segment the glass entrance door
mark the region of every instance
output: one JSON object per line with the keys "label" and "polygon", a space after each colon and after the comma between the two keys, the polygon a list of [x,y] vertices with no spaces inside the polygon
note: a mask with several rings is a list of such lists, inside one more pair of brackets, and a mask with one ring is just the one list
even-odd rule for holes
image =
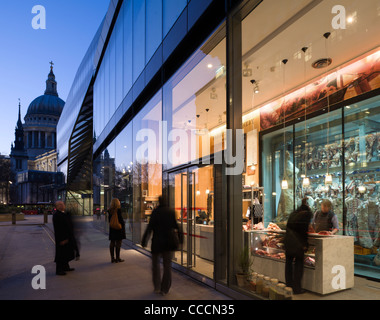
{"label": "glass entrance door", "polygon": [[193,167],[175,172],[169,174],[169,202],[171,207],[175,209],[177,222],[182,228],[184,235],[184,242],[181,251],[175,252],[174,262],[208,277],[213,280],[214,274],[214,178],[213,165],[199,167]]}
{"label": "glass entrance door", "polygon": [[[195,191],[195,173],[187,171],[182,173],[181,174],[181,214],[180,221],[182,229],[184,233],[184,240],[183,249],[181,252],[181,264],[186,266],[188,268],[192,268],[196,267],[196,237],[195,214],[196,202]],[[184,253],[186,254],[184,259]]]}

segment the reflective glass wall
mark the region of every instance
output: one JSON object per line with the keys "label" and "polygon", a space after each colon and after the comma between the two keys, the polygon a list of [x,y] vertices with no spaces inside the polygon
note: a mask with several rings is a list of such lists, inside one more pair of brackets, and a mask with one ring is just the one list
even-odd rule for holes
{"label": "reflective glass wall", "polygon": [[162,135],[161,131],[162,119],[162,93],[160,90],[151,100],[133,119],[133,215],[133,240],[136,244],[141,242],[141,238],[146,228],[153,210],[158,204],[158,198],[162,193]]}
{"label": "reflective glass wall", "polygon": [[[163,40],[175,23],[187,5],[187,0],[176,1],[170,0],[124,0],[120,10],[105,52],[94,86],[94,135],[99,137],[108,123],[110,127],[116,126],[116,117],[113,117],[115,112],[132,88],[133,85],[137,80],[139,88],[146,83],[142,72],[159,48]],[[159,63],[162,64],[162,54],[158,54],[159,59]],[[135,97],[137,94],[131,94]]]}

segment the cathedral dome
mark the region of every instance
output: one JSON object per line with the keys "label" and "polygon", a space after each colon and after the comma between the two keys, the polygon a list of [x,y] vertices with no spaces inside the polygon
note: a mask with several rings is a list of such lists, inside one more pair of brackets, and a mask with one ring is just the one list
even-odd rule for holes
{"label": "cathedral dome", "polygon": [[33,100],[29,106],[25,117],[25,121],[26,120],[32,117],[30,116],[40,115],[55,116],[59,118],[62,112],[65,102],[58,97],[57,88],[57,83],[55,80],[55,76],[53,72],[53,63],[51,62],[50,72],[46,81],[46,89],[43,95],[40,96]]}
{"label": "cathedral dome", "polygon": [[59,117],[60,116],[64,106],[65,102],[57,96],[46,94],[41,96],[40,96],[33,100],[29,106],[27,113],[25,117],[27,117],[33,115],[50,115]]}

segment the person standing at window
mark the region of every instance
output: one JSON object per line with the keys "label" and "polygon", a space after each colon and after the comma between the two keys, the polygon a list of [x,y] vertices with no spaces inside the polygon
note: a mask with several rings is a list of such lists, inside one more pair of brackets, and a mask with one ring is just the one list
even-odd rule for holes
{"label": "person standing at window", "polygon": [[301,286],[301,282],[303,274],[304,254],[308,248],[308,232],[311,220],[313,215],[310,208],[307,203],[307,198],[304,198],[300,207],[295,211],[291,213],[288,219],[285,238],[284,241],[286,258],[285,269],[286,286],[292,287],[295,294],[299,294],[304,292]]}
{"label": "person standing at window", "polygon": [[[125,262],[120,257],[120,253],[122,241],[124,239],[126,239],[125,224],[121,212],[121,205],[119,199],[114,198],[111,200],[110,209],[108,210],[109,216],[109,223],[110,221],[109,229],[110,251],[111,259],[111,263]],[[118,226],[114,226],[113,223],[112,218],[114,218]],[[116,252],[116,259],[115,256],[115,250]]]}

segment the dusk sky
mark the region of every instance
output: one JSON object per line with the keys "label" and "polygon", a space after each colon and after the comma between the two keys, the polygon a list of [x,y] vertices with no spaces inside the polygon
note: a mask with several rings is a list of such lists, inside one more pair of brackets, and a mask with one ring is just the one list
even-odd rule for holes
{"label": "dusk sky", "polygon": [[[76,72],[83,57],[92,39],[107,11],[110,0],[1,0],[0,39],[0,154],[9,155],[11,143],[14,142],[14,131],[18,116],[18,99],[21,99],[21,114],[23,123],[29,104],[37,97],[44,94],[46,86],[45,82],[50,70],[50,61],[54,61],[54,71],[56,78],[59,97],[66,101],[69,92]],[[37,14],[32,14],[32,8],[37,5],[42,5],[46,10],[46,29],[35,30],[32,26],[32,20]]]}

